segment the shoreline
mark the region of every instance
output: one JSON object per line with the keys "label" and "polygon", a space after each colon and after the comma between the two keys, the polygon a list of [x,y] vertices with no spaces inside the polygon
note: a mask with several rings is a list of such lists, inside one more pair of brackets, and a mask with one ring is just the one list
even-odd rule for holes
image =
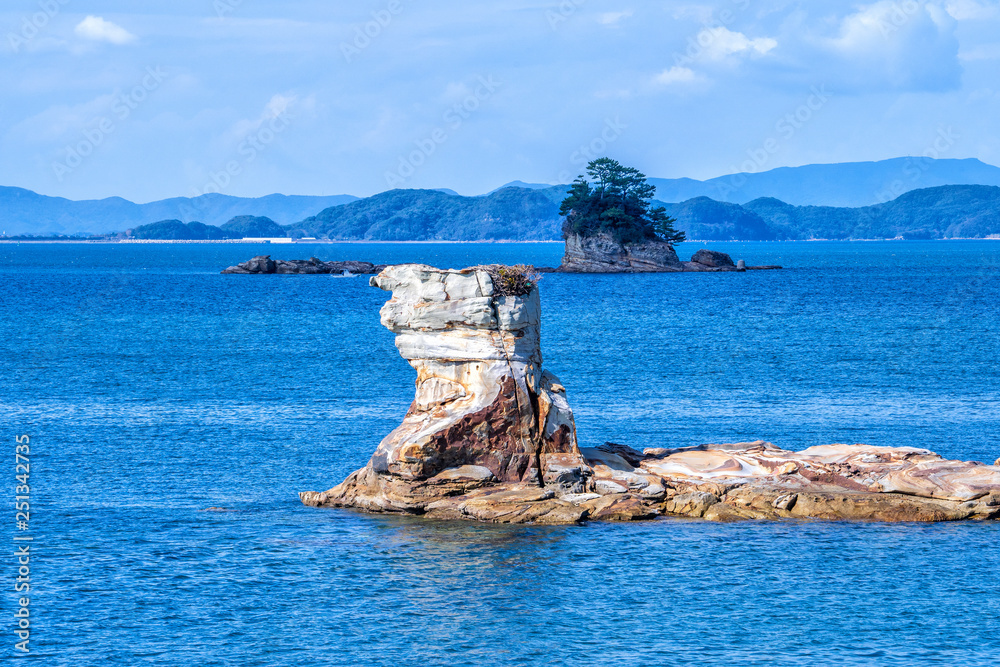
{"label": "shoreline", "polygon": [[268,245],[279,247],[302,245],[379,244],[563,244],[561,240],[540,241],[534,240],[489,240],[467,241],[437,240],[388,241],[364,240],[318,240],[283,242],[276,243],[255,241],[231,240],[127,240],[120,241],[106,240],[68,239],[62,240],[51,239],[39,240],[22,239],[18,240],[10,239],[0,239],[0,243],[13,244],[29,243],[34,244],[95,244],[114,245],[179,244]]}
{"label": "shoreline", "polygon": [[[280,247],[302,245],[388,245],[411,244],[433,245],[444,244],[563,244],[564,240],[476,240],[472,241],[434,240],[387,241],[383,240],[319,240],[280,242],[276,243],[256,241],[237,240],[161,240],[155,239],[125,240],[51,239],[10,239],[0,238],[0,244],[60,244],[125,245],[206,244],[237,245],[264,245]],[[914,243],[968,241],[1000,241],[1000,235],[981,238],[962,237],[939,239],[813,239],[779,240],[729,240],[689,239],[678,245],[691,244],[772,243],[865,243],[894,242]]]}

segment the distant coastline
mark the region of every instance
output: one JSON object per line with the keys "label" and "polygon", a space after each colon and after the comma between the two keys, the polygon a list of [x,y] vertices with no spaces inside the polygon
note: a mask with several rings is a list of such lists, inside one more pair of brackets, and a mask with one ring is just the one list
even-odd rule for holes
{"label": "distant coastline", "polygon": [[[301,240],[294,240],[290,242],[276,243],[237,239],[219,240],[160,240],[66,239],[14,239],[0,238],[0,244],[76,244],[95,245],[99,244],[114,245],[212,244],[229,245],[272,245],[276,247],[302,245],[385,245],[408,244],[420,245],[443,244],[453,245],[472,244],[564,244],[563,240],[497,240],[493,239],[471,240],[419,240],[397,241],[375,240],[341,240],[319,239],[305,241]],[[938,239],[865,238],[851,239],[785,239],[779,240],[733,239],[724,240],[710,239],[688,239],[683,244],[758,243],[815,243],[819,242],[840,243],[883,243],[898,242],[913,243],[967,241],[1000,241],[1000,235],[993,235],[986,237],[961,237]]]}
{"label": "distant coastline", "polygon": [[[179,198],[139,205],[122,200],[72,201],[39,195],[22,189],[0,187],[0,232],[12,237],[129,239],[143,240],[238,241],[242,238],[302,237],[386,240],[401,237],[416,240],[443,238],[458,241],[501,238],[507,240],[560,241],[565,217],[559,213],[568,185],[510,185],[481,196],[467,197],[435,190],[392,190],[363,198],[344,195],[330,198],[270,196],[258,199],[223,197]],[[764,241],[768,240],[977,239],[1000,236],[1000,168],[992,167],[998,178],[966,179],[965,165],[945,161],[951,175],[943,181],[981,180],[998,185],[915,182],[905,192],[870,190],[853,183],[853,199],[829,194],[824,200],[812,169],[782,175],[778,185],[737,190],[739,197],[709,192],[685,199],[696,192],[669,186],[661,179],[649,179],[661,186],[652,204],[663,207],[689,239]],[[836,168],[848,176],[866,168],[843,164]],[[888,178],[885,164],[876,171]],[[797,192],[813,192],[804,200]],[[843,205],[864,202],[863,206]]]}
{"label": "distant coastline", "polygon": [[124,240],[102,239],[13,239],[0,238],[0,243],[13,244],[27,243],[32,244],[120,244],[131,245],[154,244],[215,244],[272,245],[276,246],[358,244],[381,244],[385,245],[400,244],[499,244],[564,244],[562,240],[497,240],[491,239],[462,241],[448,240],[420,240],[398,241],[370,240],[332,240],[328,239],[294,240],[288,242],[276,243],[238,239],[216,240],[164,240],[155,239],[142,240],[130,239]]}

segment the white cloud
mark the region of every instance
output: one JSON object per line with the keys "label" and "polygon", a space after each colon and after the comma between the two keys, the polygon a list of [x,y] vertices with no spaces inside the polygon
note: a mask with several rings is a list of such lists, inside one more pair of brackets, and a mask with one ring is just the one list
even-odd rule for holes
{"label": "white cloud", "polygon": [[632,17],[633,12],[632,10],[625,10],[627,11],[613,12],[607,12],[600,15],[599,18],[600,23],[606,25],[615,26],[624,18]]}
{"label": "white cloud", "polygon": [[711,60],[721,60],[731,55],[756,56],[764,55],[778,46],[778,42],[772,38],[765,37],[752,39],[740,32],[731,31],[721,26],[716,28],[703,30],[697,37],[698,44],[703,47],[705,57]]}
{"label": "white cloud", "polygon": [[678,66],[674,66],[663,71],[654,77],[654,82],[661,85],[666,85],[692,83],[699,79],[695,72],[689,68]]}
{"label": "white cloud", "polygon": [[280,93],[273,96],[265,106],[265,108],[262,120],[269,120],[280,116],[288,112],[290,108],[298,99],[296,95],[285,95]]}
{"label": "white cloud", "polygon": [[997,4],[981,3],[974,0],[949,0],[945,6],[948,13],[957,20],[986,20],[1000,18],[1000,8]]}
{"label": "white cloud", "polygon": [[995,91],[989,87],[975,90],[968,95],[967,102],[971,104],[978,102],[985,101],[1000,100],[1000,91]]}
{"label": "white cloud", "polygon": [[135,40],[135,36],[120,26],[97,16],[88,16],[75,27],[75,34],[83,39],[94,41],[101,41],[119,45],[127,44]]}
{"label": "white cloud", "polygon": [[883,51],[896,46],[905,46],[913,36],[923,33],[937,33],[954,29],[954,19],[935,5],[917,3],[916,1],[900,3],[893,0],[882,0],[866,7],[844,19],[841,25],[841,34],[834,42],[835,46],[847,53]]}
{"label": "white cloud", "polygon": [[[288,95],[279,93],[272,96],[265,105],[263,110],[257,118],[241,119],[232,124],[223,135],[223,142],[237,142],[261,129],[267,123],[282,116],[289,115],[292,107],[298,106],[299,100],[297,96],[293,94]],[[307,101],[311,102],[311,98]]]}
{"label": "white cloud", "polygon": [[61,142],[68,141],[78,136],[82,129],[91,125],[102,117],[110,116],[109,111],[115,99],[114,94],[105,94],[75,105],[56,104],[16,124],[7,136],[19,136],[32,143]]}
{"label": "white cloud", "polygon": [[1000,44],[995,43],[991,44],[983,44],[961,52],[959,55],[960,59],[965,61],[988,60],[993,60],[1000,59]]}
{"label": "white cloud", "polygon": [[883,0],[861,8],[841,21],[838,35],[824,41],[825,47],[835,58],[833,73],[847,89],[908,90],[949,90],[960,86],[961,67],[958,61],[958,41],[955,35],[956,20],[936,4]]}

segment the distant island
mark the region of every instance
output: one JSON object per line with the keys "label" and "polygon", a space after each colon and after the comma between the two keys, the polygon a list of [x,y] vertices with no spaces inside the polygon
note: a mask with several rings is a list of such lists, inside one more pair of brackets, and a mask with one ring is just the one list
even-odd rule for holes
{"label": "distant island", "polygon": [[[18,188],[0,187],[0,239],[79,238],[203,241],[261,238],[315,239],[324,241],[557,241],[563,238],[561,204],[574,186],[515,182],[482,196],[462,196],[443,190],[392,190],[361,199],[348,195],[321,197],[273,195],[252,199],[213,194],[136,205],[120,198],[77,202],[41,195]],[[961,238],[1000,238],[1000,169],[974,160],[933,160],[921,158],[903,158],[881,162],[807,166],[700,181],[689,179],[646,179],[655,189],[648,201],[650,210],[660,209],[689,240],[740,241],[887,239],[926,240]],[[865,206],[797,205],[788,201],[878,201]],[[919,189],[914,185],[947,183]],[[697,195],[681,200],[670,196]],[[749,194],[766,193],[748,200]]]}
{"label": "distant island", "polygon": [[287,236],[285,229],[268,217],[243,215],[234,217],[220,227],[205,224],[197,221],[184,223],[179,220],[167,220],[140,226],[130,231],[125,236],[139,240],[222,240],[252,238],[278,238]]}

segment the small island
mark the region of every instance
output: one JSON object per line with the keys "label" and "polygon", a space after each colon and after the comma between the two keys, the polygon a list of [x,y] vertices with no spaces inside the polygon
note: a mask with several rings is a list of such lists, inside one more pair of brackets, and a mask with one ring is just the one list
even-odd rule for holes
{"label": "small island", "polygon": [[560,214],[565,216],[563,231],[566,247],[562,265],[553,271],[572,273],[696,272],[742,271],[752,269],[780,269],[780,266],[747,266],[741,261],[735,264],[729,254],[701,249],[687,262],[680,262],[673,245],[686,240],[685,233],[674,228],[675,219],[668,216],[664,207],[652,207],[652,200],[656,189],[638,169],[624,166],[612,159],[604,157],[589,162],[586,177],[582,175],[574,181],[567,196],[561,203]]}
{"label": "small island", "polygon": [[911,522],[1000,519],[1000,464],[946,460],[929,450],[913,447],[893,448],[854,444],[819,445],[794,453],[762,441],[677,447],[673,442],[641,451],[613,442],[593,447],[580,446],[566,385],[542,365],[540,342],[541,309],[536,276],[528,266],[479,266],[458,271],[413,264],[386,267],[370,283],[393,294],[380,311],[382,323],[395,334],[398,351],[418,373],[415,397],[401,424],[381,441],[368,464],[328,491],[299,493],[305,505],[504,523],[570,524],[590,520],[638,520],[674,516],[719,521],[762,519],[813,519]]}

